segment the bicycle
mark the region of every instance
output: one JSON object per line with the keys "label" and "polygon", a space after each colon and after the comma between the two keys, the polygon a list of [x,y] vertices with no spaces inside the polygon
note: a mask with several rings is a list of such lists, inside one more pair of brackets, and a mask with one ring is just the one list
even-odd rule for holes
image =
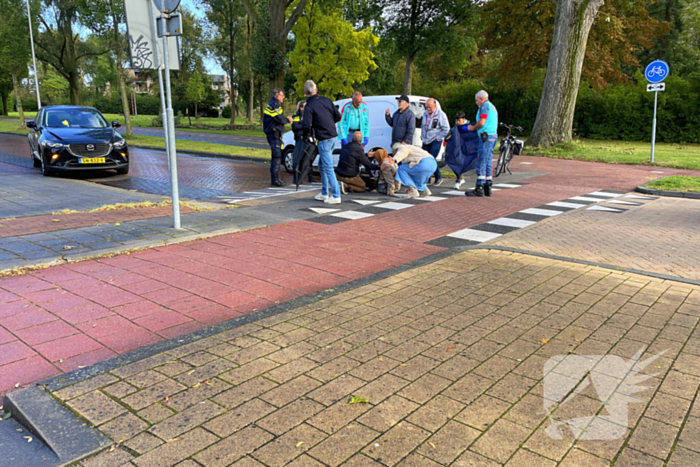
{"label": "bicycle", "polygon": [[652,77],[658,76],[662,78],[666,75],[666,70],[664,69],[660,66],[656,66],[649,70],[647,74],[649,78],[654,78]]}
{"label": "bicycle", "polygon": [[514,155],[520,155],[522,152],[523,141],[516,139],[512,134],[512,130],[516,130],[522,133],[523,129],[519,126],[508,125],[500,122],[499,127],[503,127],[508,129],[508,133],[506,137],[501,140],[500,149],[500,153],[495,172],[493,177],[498,177],[499,175],[507,170],[509,174],[513,175],[509,168],[509,165]]}

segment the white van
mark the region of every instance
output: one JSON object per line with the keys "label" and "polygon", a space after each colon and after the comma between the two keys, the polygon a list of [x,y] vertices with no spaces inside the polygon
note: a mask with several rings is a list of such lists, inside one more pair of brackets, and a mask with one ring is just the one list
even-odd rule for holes
{"label": "white van", "polygon": [[[392,96],[369,96],[363,97],[363,102],[367,105],[369,113],[370,133],[368,145],[364,148],[367,152],[378,149],[384,149],[391,153],[391,140],[392,128],[386,123],[385,116],[386,109],[390,109],[392,115],[398,108],[397,94]],[[416,116],[416,128],[413,138],[413,145],[421,147],[421,122],[425,109],[426,97],[409,95],[409,108]],[[293,173],[292,156],[295,143],[293,132],[289,131],[282,136],[283,148],[283,164],[288,173]],[[337,138],[333,154],[333,165],[337,168],[341,143]],[[444,167],[444,142],[437,159],[439,167]],[[340,111],[345,104],[352,100],[348,98],[333,102]],[[317,168],[318,162],[318,156],[312,165]]]}

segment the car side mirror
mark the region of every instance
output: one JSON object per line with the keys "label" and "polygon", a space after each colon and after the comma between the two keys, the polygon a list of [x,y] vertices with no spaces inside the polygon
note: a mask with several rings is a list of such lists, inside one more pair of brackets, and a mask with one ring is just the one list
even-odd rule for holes
{"label": "car side mirror", "polygon": [[113,121],[111,125],[112,125],[112,127],[116,129],[117,128],[121,127],[121,123],[117,121]]}
{"label": "car side mirror", "polygon": [[36,129],[37,126],[35,121],[33,120],[29,120],[25,122],[27,128]]}

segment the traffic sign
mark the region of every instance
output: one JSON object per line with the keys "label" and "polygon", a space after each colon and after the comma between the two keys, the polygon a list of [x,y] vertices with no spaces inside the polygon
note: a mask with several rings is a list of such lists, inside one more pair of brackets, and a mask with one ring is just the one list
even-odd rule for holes
{"label": "traffic sign", "polygon": [[656,92],[665,91],[665,83],[658,83],[656,84],[648,84],[647,87],[647,92]]}
{"label": "traffic sign", "polygon": [[169,14],[174,13],[179,6],[181,0],[155,0],[156,7],[159,11],[164,12]]}
{"label": "traffic sign", "polygon": [[649,64],[646,68],[645,72],[645,76],[648,82],[653,83],[659,83],[665,80],[669,73],[669,67],[667,63],[661,60],[656,60]]}

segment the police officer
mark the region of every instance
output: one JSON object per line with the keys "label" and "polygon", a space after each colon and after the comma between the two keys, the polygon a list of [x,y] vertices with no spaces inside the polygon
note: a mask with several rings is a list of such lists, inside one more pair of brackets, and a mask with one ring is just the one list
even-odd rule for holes
{"label": "police officer", "polygon": [[475,190],[465,192],[466,196],[475,197],[491,196],[492,176],[492,165],[493,155],[497,140],[498,114],[496,107],[489,100],[488,93],[484,90],[480,90],[475,97],[476,104],[479,108],[476,118],[477,123],[473,125],[468,125],[468,131],[477,131],[479,138],[478,154],[476,168],[477,180]]}
{"label": "police officer", "polygon": [[293,122],[291,116],[283,117],[283,111],[282,104],[285,98],[283,90],[275,87],[273,94],[264,111],[263,120],[263,130],[266,136],[271,149],[271,162],[270,166],[271,182],[271,186],[284,186],[285,184],[279,180],[279,171],[282,159],[281,148],[282,143],[281,139],[285,124]]}

